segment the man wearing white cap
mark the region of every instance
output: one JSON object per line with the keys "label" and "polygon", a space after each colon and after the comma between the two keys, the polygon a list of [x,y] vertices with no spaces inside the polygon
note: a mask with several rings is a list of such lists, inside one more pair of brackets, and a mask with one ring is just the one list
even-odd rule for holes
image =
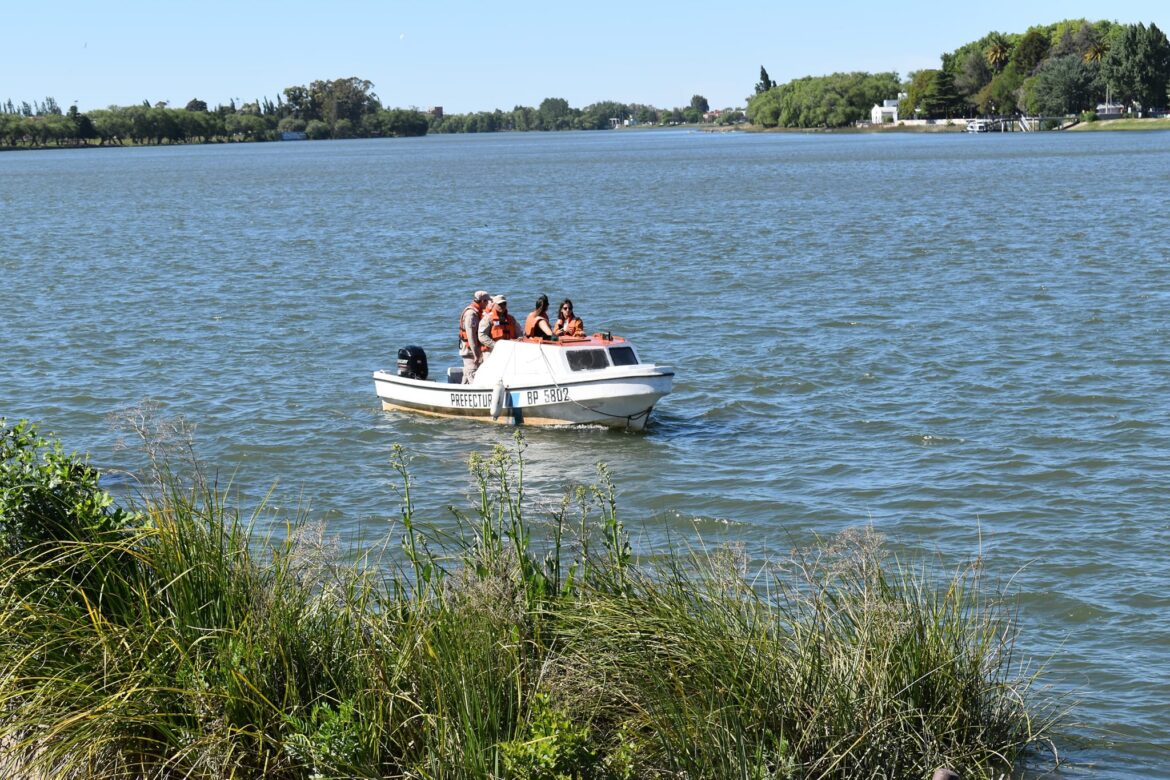
{"label": "man wearing white cap", "polygon": [[490,297],[486,291],[478,290],[473,295],[472,301],[463,311],[460,317],[459,332],[459,353],[463,360],[463,384],[469,384],[474,380],[475,374],[483,359],[483,352],[479,336],[479,327],[481,319]]}
{"label": "man wearing white cap", "polygon": [[496,341],[502,340],[515,339],[520,335],[516,320],[508,311],[506,297],[502,295],[496,295],[491,299],[492,304],[480,321],[479,328],[479,339],[483,349],[487,351],[491,350]]}

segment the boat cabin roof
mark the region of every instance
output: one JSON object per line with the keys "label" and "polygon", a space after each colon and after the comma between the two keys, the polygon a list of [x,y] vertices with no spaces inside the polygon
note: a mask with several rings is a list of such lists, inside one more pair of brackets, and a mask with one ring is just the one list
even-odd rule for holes
{"label": "boat cabin roof", "polygon": [[589,336],[580,337],[562,336],[555,340],[549,340],[537,337],[526,337],[516,340],[529,343],[537,343],[549,346],[572,347],[604,347],[626,343],[626,339],[606,333],[595,333]]}

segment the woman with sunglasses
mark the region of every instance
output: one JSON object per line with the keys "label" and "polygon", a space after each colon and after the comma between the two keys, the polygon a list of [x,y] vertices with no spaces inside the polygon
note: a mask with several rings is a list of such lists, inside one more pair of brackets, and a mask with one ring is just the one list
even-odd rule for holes
{"label": "woman with sunglasses", "polygon": [[561,304],[559,310],[559,315],[555,323],[554,331],[557,335],[573,337],[585,337],[585,331],[582,320],[576,316],[573,310],[573,305],[570,299],[566,298]]}

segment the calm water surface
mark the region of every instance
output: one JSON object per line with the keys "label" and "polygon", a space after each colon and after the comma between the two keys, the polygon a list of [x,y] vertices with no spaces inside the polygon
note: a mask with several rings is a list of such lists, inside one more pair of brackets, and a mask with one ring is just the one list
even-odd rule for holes
{"label": "calm water surface", "polygon": [[455,362],[456,317],[475,288],[507,293],[520,313],[541,293],[572,297],[587,326],[634,336],[645,359],[675,366],[678,382],[643,436],[585,428],[529,432],[529,475],[536,500],[554,502],[567,483],[592,480],[598,461],[611,465],[626,521],[643,540],[736,540],[761,559],[848,528],[871,524],[899,550],[939,553],[949,567],[983,554],[990,571],[1020,597],[1023,653],[1050,661],[1043,679],[1057,691],[1075,691],[1087,746],[1070,745],[1071,777],[1170,777],[1170,332],[1170,214],[1167,210],[1170,134],[1049,134],[964,137],[704,134],[666,131],[445,137],[379,141],[35,152],[0,154],[0,416],[33,418],[105,469],[134,463],[107,418],[148,398],[197,425],[196,450],[253,500],[275,485],[274,504],[304,505],[347,542],[381,536],[400,510],[389,453],[396,442],[412,452],[417,497],[429,519],[447,523],[447,505],[468,506],[467,456],[509,439],[510,429],[380,412],[369,375],[409,342],[426,347],[433,367]]}

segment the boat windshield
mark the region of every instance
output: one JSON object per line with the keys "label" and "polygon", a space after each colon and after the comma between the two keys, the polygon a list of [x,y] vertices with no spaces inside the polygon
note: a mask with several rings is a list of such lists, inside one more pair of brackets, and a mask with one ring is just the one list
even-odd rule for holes
{"label": "boat windshield", "polygon": [[606,356],[606,349],[581,349],[567,351],[566,356],[571,370],[575,371],[604,369],[609,367],[609,362]]}
{"label": "boat windshield", "polygon": [[614,366],[638,365],[638,360],[633,349],[627,345],[620,347],[613,347],[609,348],[610,356]]}

